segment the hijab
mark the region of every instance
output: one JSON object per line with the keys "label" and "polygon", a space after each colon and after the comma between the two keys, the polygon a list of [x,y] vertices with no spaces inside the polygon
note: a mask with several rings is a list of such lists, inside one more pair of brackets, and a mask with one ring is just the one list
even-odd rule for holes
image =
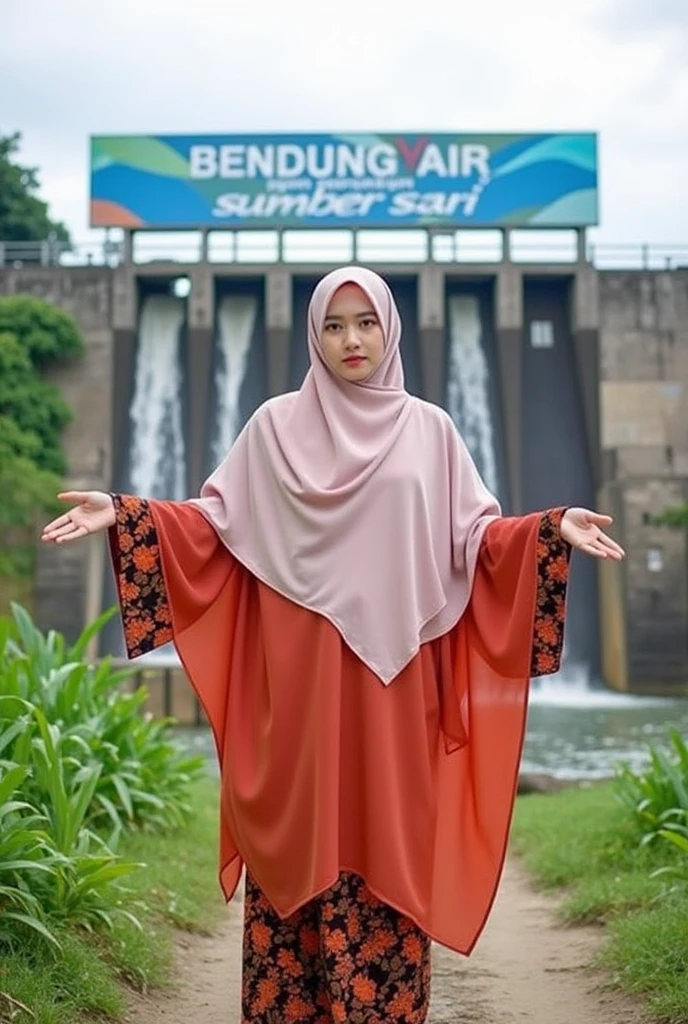
{"label": "hijab", "polygon": [[[498,504],[483,483],[464,444],[447,413],[405,391],[400,351],[401,321],[390,289],[379,275],[362,267],[345,267],[328,274],[316,286],[308,308],[308,341],[310,367],[300,390],[269,399],[251,417],[227,455],[192,502],[211,523],[228,549],[255,576],[289,599],[329,619],[347,644],[384,684],[389,684],[418,651],[421,644],[442,635],[455,625],[467,607],[482,535],[489,522],[501,514]],[[323,324],[335,291],[349,282],[358,285],[371,301],[384,334],[384,356],[375,370],[361,383],[343,380],[327,365],[322,346]]]}

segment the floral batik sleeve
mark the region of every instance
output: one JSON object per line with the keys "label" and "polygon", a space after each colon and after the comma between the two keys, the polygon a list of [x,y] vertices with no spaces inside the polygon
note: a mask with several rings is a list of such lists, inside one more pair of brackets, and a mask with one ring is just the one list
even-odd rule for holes
{"label": "floral batik sleeve", "polygon": [[116,516],[115,525],[109,530],[109,542],[128,658],[133,658],[148,652],[172,640],[173,636],[171,613],[163,575],[161,557],[155,525],[149,502],[137,497],[112,494]]}
{"label": "floral batik sleeve", "polygon": [[541,517],[537,545],[537,570],[538,574],[537,595],[532,648],[531,677],[555,673],[560,669],[563,646],[567,587],[571,547],[561,536],[560,528],[565,508],[559,508],[545,511]]}

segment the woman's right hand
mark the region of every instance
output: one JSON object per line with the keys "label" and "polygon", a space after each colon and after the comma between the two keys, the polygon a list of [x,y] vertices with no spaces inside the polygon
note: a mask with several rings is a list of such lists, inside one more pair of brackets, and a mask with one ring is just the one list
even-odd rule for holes
{"label": "woman's right hand", "polygon": [[56,518],[45,526],[41,538],[42,542],[49,542],[58,544],[73,541],[108,528],[115,524],[115,509],[113,499],[109,494],[100,491],[74,492],[62,492],[57,496],[62,501],[75,503],[75,507],[68,512]]}

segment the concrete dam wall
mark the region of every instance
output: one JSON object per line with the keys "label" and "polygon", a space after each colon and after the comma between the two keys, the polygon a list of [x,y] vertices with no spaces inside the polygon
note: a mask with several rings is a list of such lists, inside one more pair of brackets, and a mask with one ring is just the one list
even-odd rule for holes
{"label": "concrete dam wall", "polygon": [[[570,266],[524,266],[505,263],[496,268],[432,265],[379,267],[395,292],[404,325],[402,348],[408,390],[447,408],[484,477],[510,515],[566,503],[597,506],[616,515],[616,536],[629,552],[624,565],[602,565],[577,557],[572,575],[567,636],[567,660],[571,666],[618,689],[650,693],[688,693],[688,563],[685,534],[652,525],[657,512],[688,497],[688,271],[599,271],[585,262]],[[269,396],[298,387],[307,369],[305,312],[312,287],[326,267],[124,264],[118,267],[0,267],[0,293],[32,293],[73,313],[87,342],[86,358],[54,375],[76,415],[66,434],[70,487],[130,491],[148,496],[182,499],[195,493],[256,407]],[[113,596],[101,539],[82,545],[40,551],[36,589],[38,621],[72,635]],[[116,624],[102,642],[115,653],[121,644]],[[174,280],[189,278],[189,295],[175,294]]]}

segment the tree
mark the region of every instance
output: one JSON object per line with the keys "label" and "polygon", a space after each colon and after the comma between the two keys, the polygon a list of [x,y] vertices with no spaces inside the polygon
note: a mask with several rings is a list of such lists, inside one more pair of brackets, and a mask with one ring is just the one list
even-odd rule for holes
{"label": "tree", "polygon": [[61,444],[61,433],[71,418],[71,412],[57,387],[42,378],[40,372],[49,366],[74,358],[83,352],[83,343],[73,319],[64,311],[41,300],[26,296],[0,297],[0,576],[23,578],[31,575],[34,558],[33,529],[37,520],[56,509],[55,493],[60,489],[60,477],[67,467]]}
{"label": "tree", "polygon": [[48,204],[38,198],[39,182],[37,168],[23,166],[14,160],[20,148],[21,134],[15,133],[8,136],[0,136],[0,241],[43,241],[52,236],[65,243],[70,243],[69,234],[64,224],[52,221],[48,215]]}

